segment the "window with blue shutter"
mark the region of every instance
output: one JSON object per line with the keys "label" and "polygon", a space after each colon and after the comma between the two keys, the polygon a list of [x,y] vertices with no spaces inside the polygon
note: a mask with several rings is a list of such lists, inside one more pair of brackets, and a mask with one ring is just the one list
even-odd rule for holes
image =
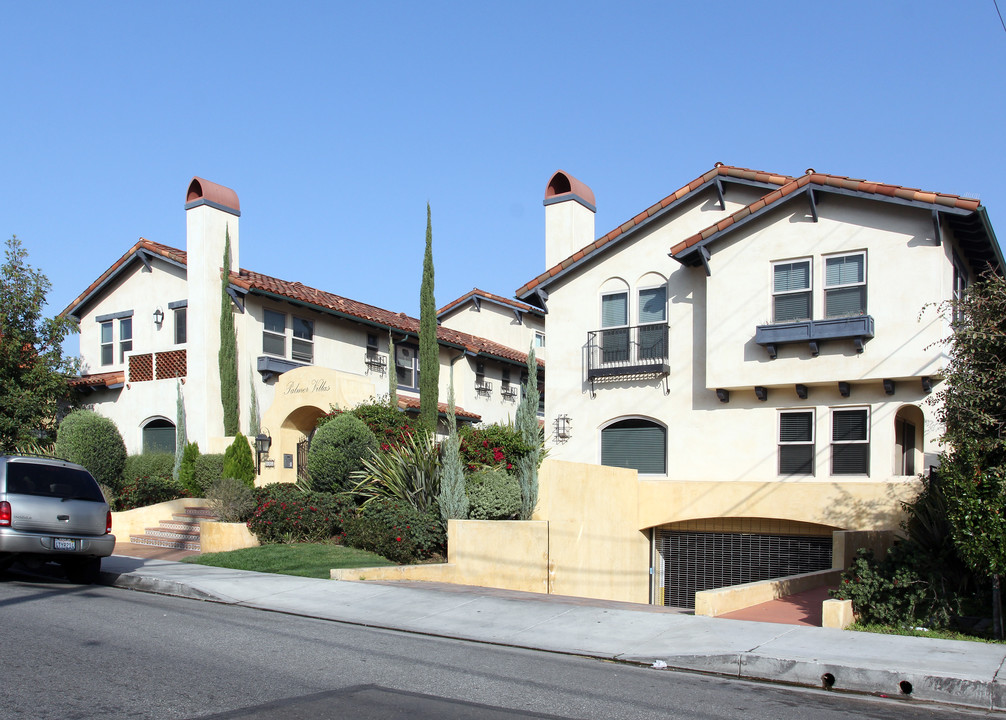
{"label": "window with blue shutter", "polygon": [[641,419],[630,419],[613,423],[601,431],[601,465],[636,469],[639,473],[654,474],[666,474],[666,452],[667,440],[665,427],[654,422]]}

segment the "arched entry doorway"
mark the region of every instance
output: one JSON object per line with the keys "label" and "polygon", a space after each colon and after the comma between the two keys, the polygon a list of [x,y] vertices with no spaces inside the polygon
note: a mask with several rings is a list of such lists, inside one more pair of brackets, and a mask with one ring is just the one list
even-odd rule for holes
{"label": "arched entry doorway", "polygon": [[[296,451],[294,458],[294,467],[297,481],[307,479],[307,455],[310,441],[314,434],[318,419],[325,414],[321,409],[313,406],[303,406],[292,412],[283,423],[282,428],[284,438],[294,439]],[[284,446],[289,447],[288,443]]]}

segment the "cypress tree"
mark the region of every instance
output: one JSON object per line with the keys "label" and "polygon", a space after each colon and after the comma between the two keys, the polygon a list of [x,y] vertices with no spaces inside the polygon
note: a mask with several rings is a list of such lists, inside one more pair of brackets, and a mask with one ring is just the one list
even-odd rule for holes
{"label": "cypress tree", "polygon": [[254,379],[254,371],[250,370],[250,381],[249,385],[250,389],[249,424],[249,437],[253,439],[260,434],[260,423],[258,402]]}
{"label": "cypress tree", "polygon": [[448,436],[444,442],[439,498],[438,498],[441,515],[445,522],[449,519],[467,519],[470,503],[465,490],[465,479],[460,454],[460,440],[457,432],[455,412],[455,403],[452,365],[451,369],[448,402]]}
{"label": "cypress tree", "polygon": [[435,428],[438,416],[439,356],[435,300],[434,295],[434,269],[432,247],[431,210],[428,202],[427,209],[426,247],[424,258],[420,302],[420,331],[419,335],[420,375],[420,416],[431,428]]}
{"label": "cypress tree", "polygon": [[529,351],[527,369],[527,381],[525,385],[522,399],[516,413],[515,428],[520,434],[524,444],[533,449],[518,459],[516,463],[517,473],[521,488],[522,504],[520,519],[525,520],[531,519],[538,501],[538,465],[542,450],[537,414],[539,399],[537,380],[537,364],[533,344]]}
{"label": "cypress tree", "polygon": [[229,436],[235,435],[239,432],[237,360],[236,338],[233,314],[230,297],[227,292],[231,267],[231,257],[229,227],[226,231],[221,283],[220,347],[218,357],[221,400],[223,411],[224,435]]}
{"label": "cypress tree", "polygon": [[180,469],[182,462],[187,440],[186,434],[185,411],[181,390],[181,384],[179,380],[176,385],[177,392],[176,405],[176,440],[175,457],[172,475],[174,480],[178,482],[180,478]]}
{"label": "cypress tree", "polygon": [[397,407],[397,375],[395,353],[395,347],[393,338],[393,334],[390,328],[389,329],[389,396],[390,402],[392,407]]}

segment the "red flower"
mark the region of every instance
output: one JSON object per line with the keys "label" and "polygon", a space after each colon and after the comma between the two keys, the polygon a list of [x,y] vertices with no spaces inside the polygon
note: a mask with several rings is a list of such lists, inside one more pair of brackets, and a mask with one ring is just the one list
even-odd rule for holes
{"label": "red flower", "polygon": [[503,453],[500,448],[494,448],[494,461],[498,462],[502,461],[505,457]]}
{"label": "red flower", "polygon": [[396,541],[399,542],[403,541],[402,540],[402,538],[400,537],[396,537]]}

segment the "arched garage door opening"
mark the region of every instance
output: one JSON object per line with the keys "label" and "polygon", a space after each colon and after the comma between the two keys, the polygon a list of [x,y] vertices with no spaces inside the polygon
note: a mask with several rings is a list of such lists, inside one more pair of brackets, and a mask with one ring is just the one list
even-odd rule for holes
{"label": "arched garage door opening", "polygon": [[808,523],[758,518],[720,518],[676,523],[656,529],[656,548],[660,572],[657,597],[667,606],[695,608],[695,592],[828,569],[832,566],[832,531],[836,528]]}

